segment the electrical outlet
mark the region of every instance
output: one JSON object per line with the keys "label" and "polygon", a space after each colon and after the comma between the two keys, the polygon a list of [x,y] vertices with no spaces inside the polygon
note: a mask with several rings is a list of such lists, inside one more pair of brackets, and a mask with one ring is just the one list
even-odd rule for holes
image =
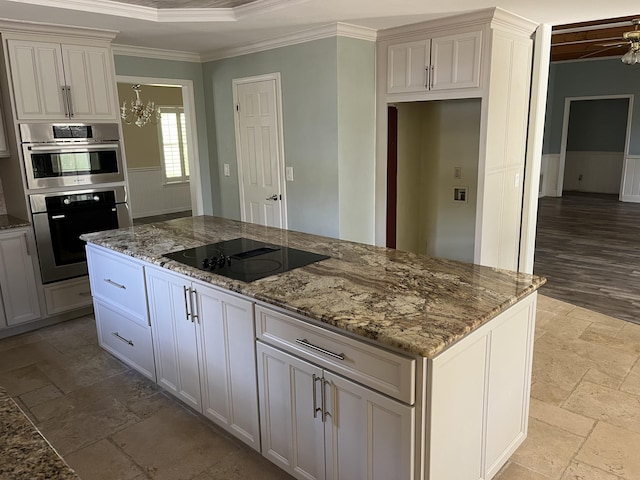
{"label": "electrical outlet", "polygon": [[293,181],[294,179],[293,167],[287,167],[285,168],[285,172],[286,180],[289,181]]}
{"label": "electrical outlet", "polygon": [[223,167],[224,172],[224,176],[229,177],[230,175],[230,165],[228,164],[224,164]]}
{"label": "electrical outlet", "polygon": [[454,187],[454,201],[456,202],[467,203],[467,187]]}

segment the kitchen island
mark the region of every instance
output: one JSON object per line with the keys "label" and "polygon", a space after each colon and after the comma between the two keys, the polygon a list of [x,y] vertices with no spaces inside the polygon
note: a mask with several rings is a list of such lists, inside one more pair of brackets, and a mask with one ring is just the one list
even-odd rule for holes
{"label": "kitchen island", "polygon": [[[212,217],[194,217],[86,235],[91,280],[101,345],[252,446],[296,477],[347,478],[368,475],[374,478],[466,479],[491,478],[526,437],[536,293],[545,279],[523,274]],[[245,284],[165,258],[163,254],[241,237],[329,256],[326,260]],[[192,348],[180,348],[187,334],[192,336]],[[349,417],[359,418],[352,428],[344,428]],[[308,400],[309,419],[300,417],[301,413]],[[309,457],[309,449],[315,445],[318,455]],[[233,411],[247,410],[234,421]],[[219,320],[217,332],[206,331]],[[251,383],[238,380],[253,375]],[[193,332],[181,331],[186,324]]]}

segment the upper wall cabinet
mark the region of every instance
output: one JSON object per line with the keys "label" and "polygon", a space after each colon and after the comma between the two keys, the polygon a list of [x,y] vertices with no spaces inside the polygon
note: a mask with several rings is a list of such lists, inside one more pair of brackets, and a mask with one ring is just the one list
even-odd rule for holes
{"label": "upper wall cabinet", "polygon": [[15,40],[9,39],[7,43],[17,120],[61,120],[70,119],[87,120],[118,119],[115,104],[115,81],[109,47],[53,43],[25,40]]}
{"label": "upper wall cabinet", "polygon": [[388,47],[388,93],[403,93],[478,87],[480,83],[480,67],[482,31],[475,31],[467,33],[445,36],[422,40],[393,44]]}

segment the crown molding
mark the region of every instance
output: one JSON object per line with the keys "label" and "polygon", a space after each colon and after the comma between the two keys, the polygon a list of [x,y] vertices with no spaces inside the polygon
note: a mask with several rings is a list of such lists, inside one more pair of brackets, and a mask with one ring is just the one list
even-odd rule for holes
{"label": "crown molding", "polygon": [[56,8],[61,8],[93,13],[124,17],[160,23],[207,22],[228,22],[251,16],[262,15],[282,8],[304,3],[310,0],[260,0],[233,8],[157,8],[123,3],[116,0],[65,0],[62,6],[60,0],[8,0],[14,2]]}
{"label": "crown molding", "polygon": [[114,55],[118,55],[165,60],[201,63],[201,56],[196,53],[157,49],[153,48],[116,44],[112,44],[112,51]]}
{"label": "crown molding", "polygon": [[78,37],[89,38],[112,41],[119,32],[114,30],[102,29],[43,23],[45,22],[24,21],[0,18],[0,30],[4,33],[36,33],[40,35],[59,35],[69,37]]}
{"label": "crown molding", "polygon": [[61,8],[92,13],[126,17],[149,21],[158,21],[158,12],[156,8],[127,4],[115,1],[105,0],[65,0],[62,6],[60,0],[8,0],[14,2],[56,8]]}
{"label": "crown molding", "polygon": [[339,22],[334,24],[324,25],[304,30],[262,41],[237,47],[212,51],[201,55],[202,61],[206,62],[239,56],[312,41],[338,36],[369,41],[376,41],[377,35],[377,30]]}

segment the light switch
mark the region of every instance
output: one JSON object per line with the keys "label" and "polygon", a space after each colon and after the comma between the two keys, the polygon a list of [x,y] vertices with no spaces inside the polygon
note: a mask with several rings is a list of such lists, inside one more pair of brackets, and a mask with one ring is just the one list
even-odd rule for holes
{"label": "light switch", "polygon": [[286,180],[288,181],[292,181],[294,180],[293,167],[287,167],[285,168],[285,172]]}
{"label": "light switch", "polygon": [[223,167],[224,172],[224,176],[229,177],[230,175],[230,165],[228,164],[224,164]]}
{"label": "light switch", "polygon": [[461,177],[461,167],[454,167],[454,178],[456,179],[460,179]]}

